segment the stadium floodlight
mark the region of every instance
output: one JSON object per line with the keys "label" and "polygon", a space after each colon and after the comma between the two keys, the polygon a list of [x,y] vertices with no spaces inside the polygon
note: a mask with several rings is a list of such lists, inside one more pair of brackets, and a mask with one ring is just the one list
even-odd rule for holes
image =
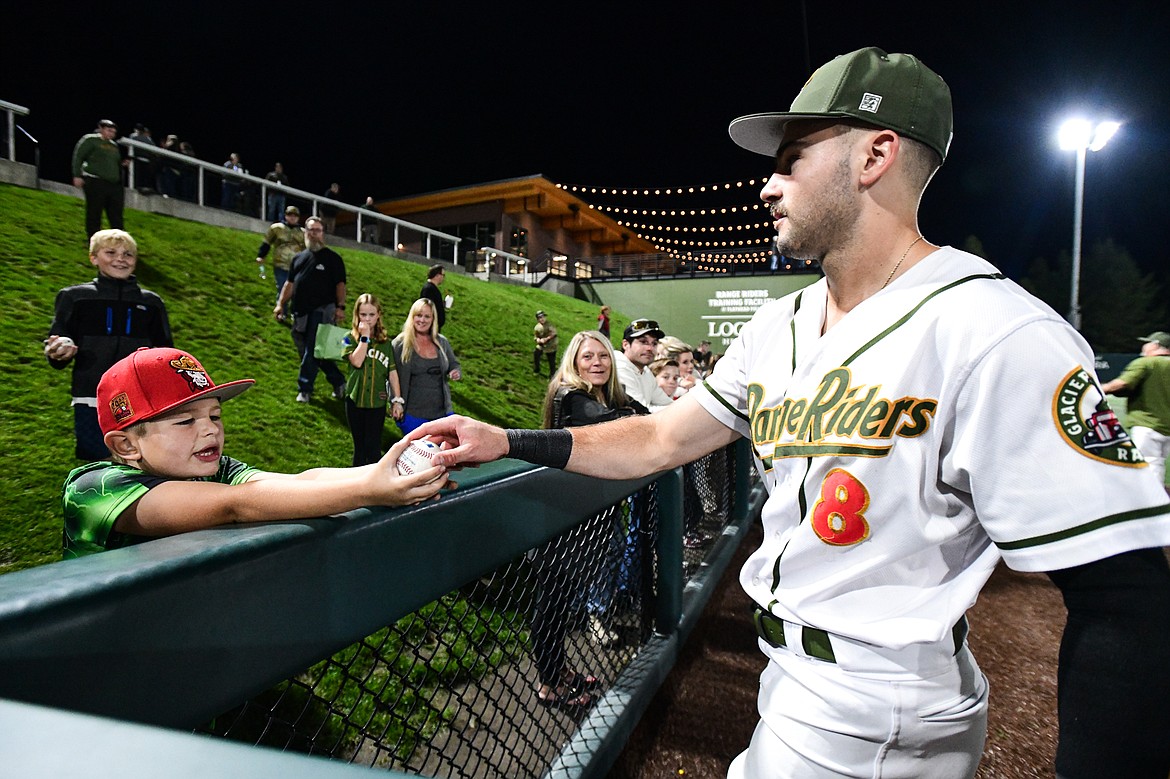
{"label": "stadium floodlight", "polygon": [[1058,143],[1063,150],[1072,150],[1077,152],[1074,212],[1074,226],[1072,260],[1072,277],[1069,321],[1076,330],[1081,328],[1081,314],[1079,297],[1085,166],[1087,151],[1100,151],[1120,128],[1120,123],[1113,121],[1098,122],[1095,126],[1088,119],[1074,118],[1063,122],[1058,133]]}

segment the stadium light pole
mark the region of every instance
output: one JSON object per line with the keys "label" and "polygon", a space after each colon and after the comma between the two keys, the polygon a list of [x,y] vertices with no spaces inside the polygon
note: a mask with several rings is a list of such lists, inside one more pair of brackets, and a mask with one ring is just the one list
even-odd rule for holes
{"label": "stadium light pole", "polygon": [[1088,151],[1100,151],[1120,128],[1120,123],[1113,121],[1102,121],[1094,125],[1088,120],[1082,118],[1068,119],[1061,125],[1058,135],[1059,146],[1065,150],[1075,150],[1077,155],[1076,167],[1072,261],[1072,272],[1069,319],[1070,324],[1079,331],[1081,326],[1081,313],[1079,299],[1085,166]]}

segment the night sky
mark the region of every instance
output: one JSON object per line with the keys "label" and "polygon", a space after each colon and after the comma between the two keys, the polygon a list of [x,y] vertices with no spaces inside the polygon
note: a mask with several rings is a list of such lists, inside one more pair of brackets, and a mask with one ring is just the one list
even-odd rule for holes
{"label": "night sky", "polygon": [[[794,2],[693,4],[336,3],[305,13],[298,4],[150,4],[82,7],[52,2],[21,6],[0,47],[0,98],[32,109],[19,123],[40,140],[43,177],[66,181],[72,145],[102,117],[112,118],[127,135],[138,121],[150,126],[157,141],[171,132],[193,143],[199,157],[216,163],[238,151],[250,172],[262,176],[280,159],[295,186],[321,193],[336,179],[351,203],[537,174],[571,186],[659,188],[758,180],[770,171],[770,160],[737,148],[727,137],[727,123],[738,115],[786,109],[812,69],[835,55],[869,45],[916,54],[950,84],[955,102],[955,135],[949,158],[925,196],[920,224],[931,242],[956,245],[975,234],[998,266],[1017,277],[1032,258],[1069,250],[1072,235],[1074,154],[1056,147],[1056,126],[1074,110],[1125,122],[1112,144],[1087,159],[1084,244],[1108,237],[1127,248],[1144,268],[1164,273],[1170,221],[1163,214],[1170,163],[1170,15],[1156,3],[806,3]],[[734,194],[744,204],[754,203],[759,185]],[[30,161],[28,145],[20,143],[17,156]]]}

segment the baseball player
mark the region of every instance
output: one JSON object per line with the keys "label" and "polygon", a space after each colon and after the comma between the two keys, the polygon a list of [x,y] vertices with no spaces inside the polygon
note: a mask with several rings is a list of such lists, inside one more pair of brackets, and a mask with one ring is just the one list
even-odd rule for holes
{"label": "baseball player", "polygon": [[869,48],[838,57],[815,72],[787,112],[746,116],[731,122],[730,135],[743,148],[775,157],[776,169],[763,190],[784,256],[820,261],[825,279],[759,309],[706,381],[658,414],[563,431],[505,431],[463,418],[447,418],[414,431],[457,445],[439,457],[446,465],[510,456],[598,477],[630,478],[678,466],[745,436],[769,494],[762,513],[765,540],[741,570],[741,583],[757,604],[754,620],[768,664],[761,677],[759,723],[748,748],[730,765],[728,777],[972,777],[981,758],[986,728],[988,685],[967,647],[965,614],[1000,559],[1017,570],[1049,572],[1070,609],[1061,652],[1057,771],[1061,777],[1164,776],[1170,771],[1167,701],[1170,690],[1170,570],[1160,547],[1170,543],[1170,508],[1123,429],[1100,421],[1106,410],[1088,345],[1055,313],[978,257],[928,242],[917,227],[918,199],[948,151],[952,134],[951,94],[944,81],[913,56]]}

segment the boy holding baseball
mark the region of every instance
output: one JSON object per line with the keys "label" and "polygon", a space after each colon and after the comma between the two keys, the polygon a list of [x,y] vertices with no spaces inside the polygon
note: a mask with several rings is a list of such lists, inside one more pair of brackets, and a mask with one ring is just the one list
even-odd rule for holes
{"label": "boy holding baseball", "polygon": [[120,359],[142,346],[163,347],[173,344],[167,313],[160,296],[139,286],[134,275],[137,258],[137,244],[130,234],[118,228],[95,232],[90,241],[90,261],[99,271],[94,281],[61,289],[56,295],[54,317],[43,350],[52,368],[61,369],[73,363],[71,391],[76,442],[75,454],[80,460],[94,460],[109,457],[98,426],[96,407],[96,387],[104,371]]}
{"label": "boy holding baseball", "polygon": [[378,463],[352,468],[315,468],[298,474],[266,473],[223,454],[224,428],[221,419],[221,403],[243,392],[255,382],[249,378],[217,385],[193,356],[175,348],[141,348],[114,364],[102,377],[96,389],[98,421],[111,457],[71,471],[62,489],[64,522],[63,557],[69,559],[166,536],[226,524],[316,517],[372,505],[396,506],[417,503],[435,496],[447,483],[445,468],[430,467],[408,476],[399,475],[394,463],[410,443],[401,440]]}

